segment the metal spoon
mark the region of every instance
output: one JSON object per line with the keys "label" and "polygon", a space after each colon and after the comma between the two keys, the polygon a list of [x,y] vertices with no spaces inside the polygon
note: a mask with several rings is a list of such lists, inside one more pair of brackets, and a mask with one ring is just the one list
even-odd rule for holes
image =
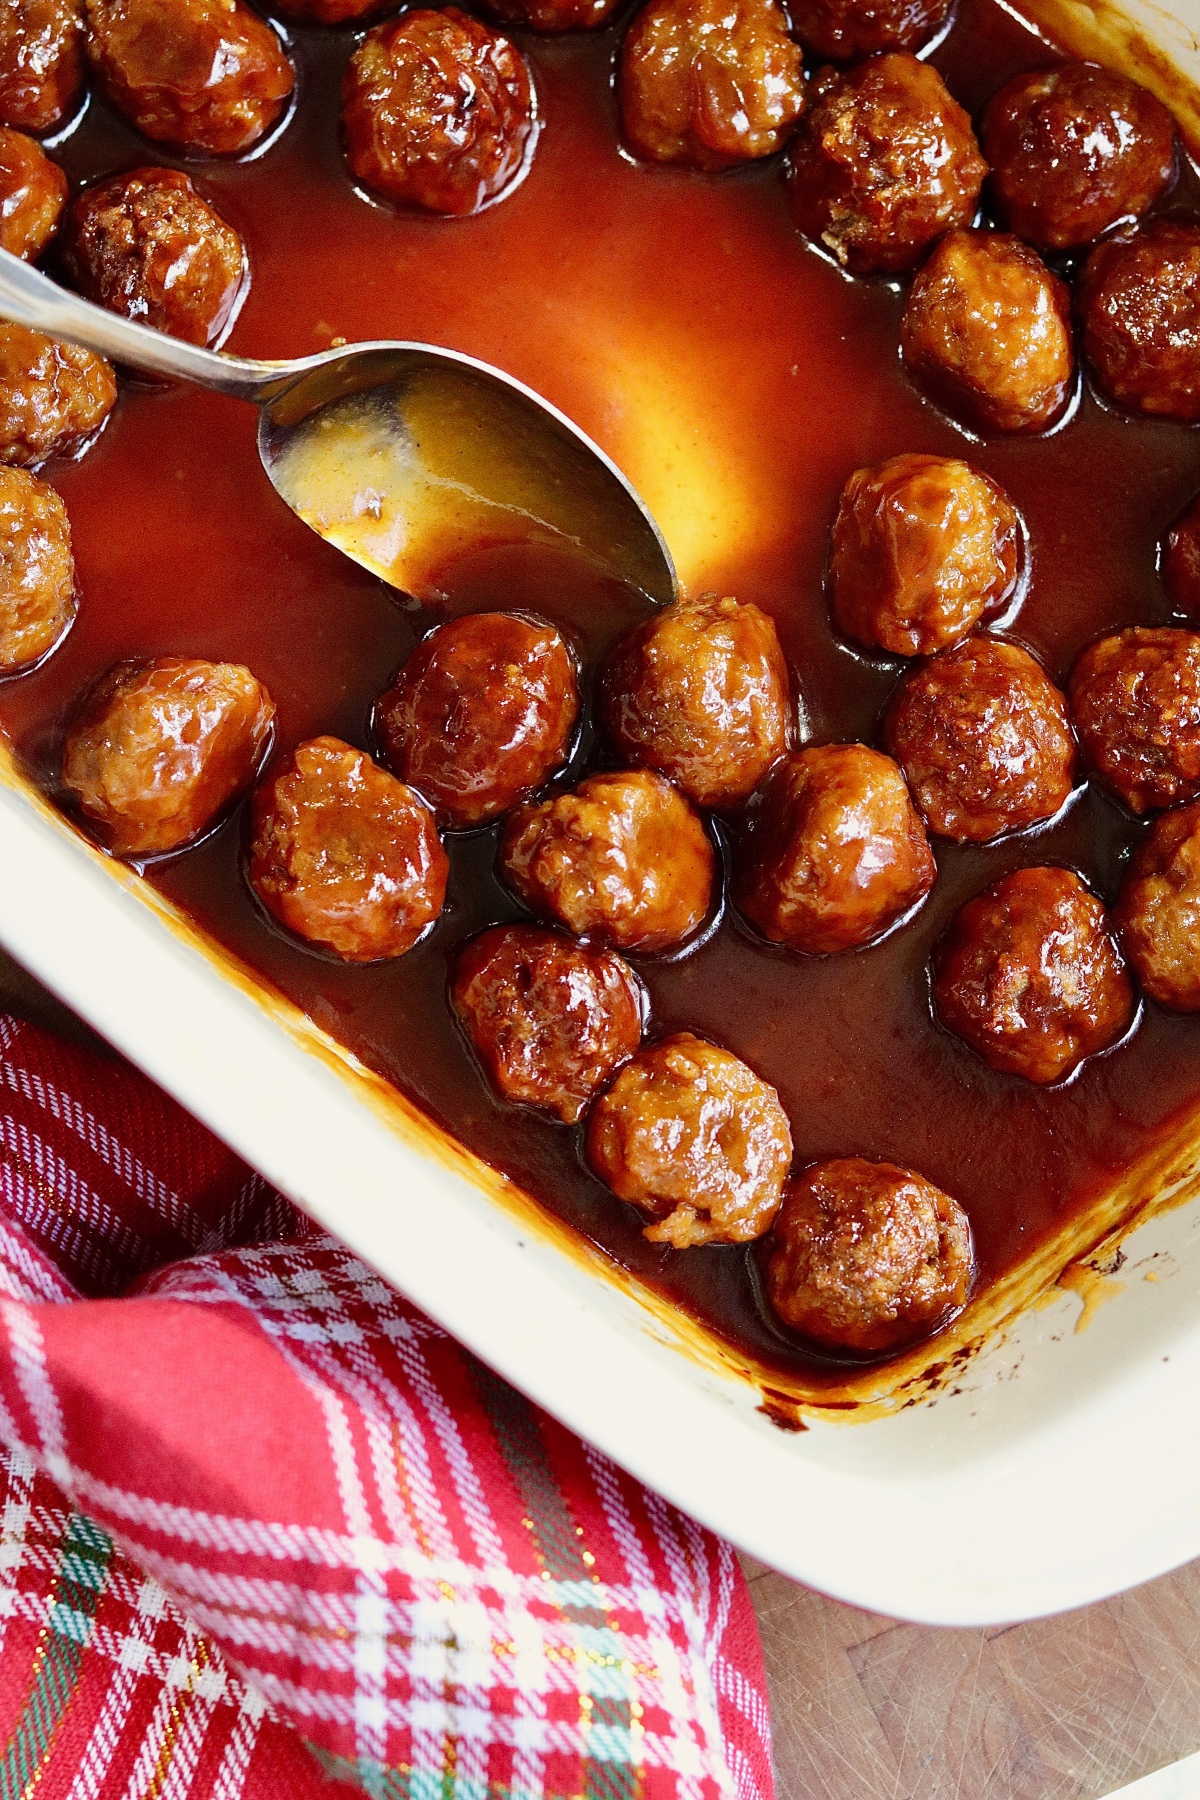
{"label": "metal spoon", "polygon": [[0,251],[0,316],[75,343],[144,372],[188,381],[259,405],[258,449],[267,476],[286,503],[315,531],[390,584],[422,600],[438,596],[441,574],[462,553],[484,546],[533,543],[570,550],[664,605],[678,595],[674,564],[654,519],[622,472],[577,426],[540,396],[500,370],[454,351],[408,342],[359,343],[290,361],[257,361],[209,351],[137,324],[73,295],[7,252]]}

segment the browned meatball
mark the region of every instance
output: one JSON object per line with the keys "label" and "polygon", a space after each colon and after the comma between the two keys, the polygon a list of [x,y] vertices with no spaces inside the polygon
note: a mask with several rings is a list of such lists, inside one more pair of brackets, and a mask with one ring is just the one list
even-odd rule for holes
{"label": "browned meatball", "polygon": [[60,342],[16,324],[0,321],[0,461],[21,466],[37,466],[53,455],[70,455],[80,451],[102,426],[116,401],[115,373],[105,359],[85,349]]}
{"label": "browned meatball", "polygon": [[744,1243],[765,1233],[776,1214],[793,1151],[790,1128],[775,1091],[734,1055],[685,1031],[648,1046],[624,1066],[609,1089],[593,1105],[587,1124],[586,1155],[593,1172],[618,1195],[655,1219],[642,1235],[679,1249],[712,1242]]}
{"label": "browned meatball", "polygon": [[773,1228],[765,1268],[766,1293],[772,1309],[784,1324],[827,1348],[864,1353],[891,1351],[937,1329],[966,1303],[973,1273],[973,1248],[969,1221],[957,1202],[919,1174],[891,1164],[851,1157],[815,1164],[789,1183]]}
{"label": "browned meatball", "polygon": [[931,243],[952,227],[968,225],[974,217],[986,169],[966,113],[951,96],[936,69],[909,54],[879,55],[843,73],[827,69],[816,80],[811,107],[791,146],[789,190],[793,214],[802,231],[853,273],[896,272],[914,267]]}
{"label": "browned meatball", "polygon": [[29,261],[40,256],[56,232],[69,191],[69,183],[62,169],[47,157],[37,142],[21,133],[0,127],[0,248]]}
{"label": "browned meatball", "polygon": [[1070,398],[1074,376],[1069,297],[1065,284],[1045,267],[1037,253],[1014,237],[988,231],[958,230],[945,235],[914,279],[901,323],[901,349],[906,366],[939,402],[974,428],[994,432],[1028,432],[1044,430],[1060,417]]}
{"label": "browned meatball", "polygon": [[505,825],[500,847],[501,870],[515,891],[536,913],[563,923],[572,931],[627,950],[658,951],[683,942],[699,928],[710,907],[714,877],[714,851],[699,816],[674,786],[652,771],[593,774],[572,792],[516,811]]}
{"label": "browned meatball", "polygon": [[619,6],[621,0],[489,0],[490,10],[507,23],[549,33],[583,29],[595,29],[606,25]]}
{"label": "browned meatball", "polygon": [[1134,1013],[1134,993],[1110,930],[1105,909],[1074,872],[1055,867],[1027,867],[1010,874],[958,910],[933,956],[933,1000],[941,1023],[962,1038],[993,1068],[1041,1084],[1054,1083],[1074,1070],[1083,1059],[1110,1046],[1123,1034]]}
{"label": "browned meatball", "polygon": [[1200,1011],[1200,804],[1193,803],[1160,815],[1136,848],[1112,914],[1126,954],[1146,993],[1165,1007],[1182,1012]]}
{"label": "browned meatball", "polygon": [[793,734],[789,676],[773,620],[753,605],[709,597],[669,606],[621,638],[609,659],[601,686],[601,709],[607,731],[618,752],[628,761],[660,770],[700,806],[724,808],[748,798],[768,768],[790,747]]}
{"label": "browned meatball", "polygon": [[42,659],[60,640],[75,617],[77,606],[74,563],[66,508],[54,488],[24,470],[0,466],[0,673],[6,674],[28,668]]}
{"label": "browned meatball", "polygon": [[950,11],[952,0],[791,0],[789,10],[794,30],[805,48],[815,57],[840,62],[854,61],[885,51],[916,52],[941,29]]}
{"label": "browned meatball", "polygon": [[735,876],[739,908],[767,938],[808,954],[828,954],[859,946],[880,935],[928,894],[937,872],[921,820],[915,811],[901,772],[891,758],[860,744],[809,747],[780,762],[750,807],[746,837]]}
{"label": "browned meatball", "polygon": [[350,963],[367,963],[407,953],[439,915],[444,900],[449,866],[432,813],[416,793],[357,749],[331,736],[322,736],[299,745],[277,774],[255,792],[248,875],[251,885],[268,910],[288,931]]}
{"label": "browned meatball", "polygon": [[231,155],[247,151],[279,121],[294,87],[294,72],[274,31],[242,0],[86,0],[89,60],[106,99],[147,137],[196,154]]}
{"label": "browned meatball", "polygon": [[247,286],[247,265],[241,238],[199,194],[186,174],[165,168],[143,168],[104,181],[80,194],[68,211],[58,251],[71,283],[87,298],[118,313],[194,344],[209,345],[219,339],[236,314]]}
{"label": "browned meatball", "polygon": [[958,642],[985,616],[1002,607],[1015,591],[1019,570],[1021,539],[1017,512],[998,485],[960,460],[904,453],[852,475],[844,488],[832,537],[833,614],[840,630],[861,644],[901,656],[928,655]]}
{"label": "browned meatball", "polygon": [[1189,617],[1200,617],[1200,494],[1197,494],[1169,530],[1163,545],[1161,573],[1168,594],[1177,611]]}
{"label": "browned meatball", "polygon": [[618,90],[625,140],[636,155],[648,161],[688,164],[708,172],[771,155],[783,147],[805,107],[802,51],[789,35],[787,14],[777,0],[663,0],[650,0],[635,17],[622,44],[618,72]]}
{"label": "browned meatball", "polygon": [[929,829],[959,841],[982,842],[1050,818],[1062,807],[1073,789],[1077,750],[1064,698],[1032,655],[1017,645],[978,636],[938,656],[906,677],[889,707],[885,722],[885,742],[900,766]]}
{"label": "browned meatball", "polygon": [[536,140],[537,110],[532,77],[522,54],[506,37],[451,6],[443,11],[414,9],[369,31],[347,65],[342,91],[342,119],[346,159],[352,175],[368,189],[397,204],[449,215],[473,214],[508,191],[528,168]]}
{"label": "browned meatball", "polygon": [[1093,644],[1079,656],[1068,683],[1068,702],[1086,761],[1099,780],[1136,814],[1200,797],[1200,634],[1171,628],[1130,628]]}
{"label": "browned meatball", "polygon": [[579,1120],[594,1095],[639,1047],[642,1023],[642,991],[630,968],[615,953],[578,944],[560,932],[524,925],[494,927],[469,942],[458,955],[452,987],[452,1002],[489,1077],[503,1099],[549,1110],[571,1125]]}
{"label": "browned meatball", "polygon": [[1192,422],[1200,418],[1200,226],[1158,219],[1131,233],[1099,244],[1087,260],[1079,285],[1079,305],[1083,331],[1083,346],[1100,389],[1108,398],[1133,411]]}
{"label": "browned meatball", "polygon": [[62,784],[93,825],[97,835],[115,854],[127,857],[152,856],[181,848],[214,823],[235,797],[251,784],[269,746],[276,711],[268,692],[245,667],[190,658],[162,657],[153,660],[119,662],[85,696],[70,726],[64,747]]}
{"label": "browned meatball", "polygon": [[568,757],[580,706],[574,660],[556,627],[530,614],[483,613],[463,616],[441,625],[421,641],[378,706],[375,724],[388,761],[398,774],[418,788],[450,828],[465,829],[496,819],[535,792]]}
{"label": "browned meatball", "polygon": [[387,8],[390,0],[274,0],[271,11],[276,15],[300,24],[336,25],[360,24],[371,19]]}
{"label": "browned meatball", "polygon": [[71,117],[83,97],[86,76],[84,11],[83,0],[0,0],[0,123],[38,134],[48,133]]}

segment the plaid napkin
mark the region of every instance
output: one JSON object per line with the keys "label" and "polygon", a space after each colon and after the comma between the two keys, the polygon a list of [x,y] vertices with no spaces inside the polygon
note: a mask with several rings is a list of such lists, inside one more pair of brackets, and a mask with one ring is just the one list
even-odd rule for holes
{"label": "plaid napkin", "polygon": [[402,1800],[773,1800],[764,1670],[748,1592],[730,1549],[542,1414],[300,1214],[134,1070],[0,1015],[0,1443],[0,1800],[298,1800],[358,1792]]}

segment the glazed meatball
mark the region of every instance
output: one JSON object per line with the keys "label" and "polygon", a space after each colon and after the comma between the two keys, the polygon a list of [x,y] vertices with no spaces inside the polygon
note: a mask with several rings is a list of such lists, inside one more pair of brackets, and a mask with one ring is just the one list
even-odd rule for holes
{"label": "glazed meatball", "polygon": [[559,632],[545,620],[524,614],[485,613],[461,616],[440,626],[421,641],[376,709],[376,727],[389,764],[424,795],[451,829],[466,829],[494,820],[534,793],[568,758],[580,705],[574,660]]}
{"label": "glazed meatball", "polygon": [[485,931],[460,951],[453,979],[452,1002],[495,1089],[503,1099],[542,1108],[570,1124],[577,1122],[596,1093],[639,1047],[642,1021],[642,992],[631,970],[615,953],[578,944],[560,932],[512,924]]}
{"label": "glazed meatball", "polygon": [[980,131],[1001,218],[1014,233],[1043,250],[1061,250],[1089,243],[1120,219],[1140,216],[1167,186],[1175,171],[1174,127],[1170,112],[1141,85],[1092,63],[1070,61],[1053,68],[1020,73],[998,91],[984,113]]}
{"label": "glazed meatball", "polygon": [[0,248],[26,260],[39,258],[56,232],[69,191],[69,183],[62,169],[48,158],[36,142],[22,133],[0,127]]}
{"label": "glazed meatball", "polygon": [[37,134],[49,133],[72,116],[83,98],[86,76],[84,11],[83,0],[0,0],[0,123]]}
{"label": "glazed meatball", "polygon": [[1200,226],[1159,219],[1127,235],[1101,243],[1089,256],[1079,284],[1079,302],[1083,346],[1098,385],[1107,398],[1132,411],[1191,422],[1200,419]]}
{"label": "glazed meatball", "polygon": [[276,709],[268,693],[247,668],[192,658],[162,657],[149,661],[130,661],[117,664],[89,691],[70,726],[64,748],[62,779],[64,788],[87,817],[100,840],[119,857],[146,857],[176,850],[203,833],[252,782],[269,747]]}
{"label": "glazed meatball", "polygon": [[698,815],[674,786],[653,771],[593,774],[572,792],[515,811],[505,826],[500,845],[500,866],[511,887],[534,912],[564,924],[572,931],[627,950],[658,951],[682,943],[700,927],[711,905],[715,866],[713,847]]}
{"label": "glazed meatball", "polygon": [[590,1110],[585,1150],[591,1170],[618,1196],[640,1208],[656,1221],[644,1229],[645,1238],[681,1249],[708,1243],[744,1243],[765,1233],[776,1214],[792,1155],[791,1131],[775,1090],[735,1056],[685,1031],[648,1046],[630,1060]]}
{"label": "glazed meatball", "polygon": [[929,655],[954,644],[1013,596],[1019,573],[1021,538],[1017,513],[998,485],[960,460],[904,453],[852,475],[844,488],[832,537],[833,614],[839,629],[858,643],[902,656]]}
{"label": "glazed meatball", "polygon": [[116,400],[116,380],[108,361],[88,350],[58,341],[14,323],[0,321],[0,462],[36,467],[53,455],[71,455],[82,450],[103,425]]}
{"label": "glazed meatball", "polygon": [[633,153],[646,161],[687,164],[704,171],[717,171],[773,154],[784,146],[805,106],[802,52],[789,35],[787,14],[775,0],[651,0],[633,19],[622,46],[618,71],[618,92],[625,139]]}
{"label": "glazed meatball", "polygon": [[342,86],[342,119],[346,159],[352,175],[367,188],[398,205],[449,215],[470,215],[505,194],[525,172],[533,153],[537,123],[535,89],[524,56],[506,37],[451,6],[443,11],[414,9],[371,30],[350,59]]}
{"label": "glazed meatball", "polygon": [[601,711],[608,735],[621,757],[669,776],[699,807],[724,808],[746,800],[767,770],[790,746],[793,737],[789,676],[773,621],[755,606],[729,599],[708,598],[669,606],[624,636],[609,657],[601,687]]}
{"label": "glazed meatball", "polygon": [[243,0],[87,0],[88,56],[105,99],[147,137],[198,155],[232,155],[242,153],[259,141],[281,118],[294,86],[294,72],[274,32]]}
{"label": "glazed meatball", "polygon": [[860,744],[809,747],[782,760],[752,804],[735,880],[739,908],[766,938],[807,954],[829,954],[859,946],[880,935],[928,894],[937,872],[921,820],[915,810],[900,770],[891,758]]}
{"label": "glazed meatball", "polygon": [[885,719],[885,743],[902,768],[928,828],[958,841],[984,842],[1050,818],[1064,805],[1074,786],[1076,746],[1064,698],[1038,662],[1020,646],[979,636],[936,657],[904,678]]}
{"label": "glazed meatball", "polygon": [[490,10],[508,24],[550,33],[584,29],[595,29],[606,25],[620,4],[620,0],[489,0]]}
{"label": "glazed meatball", "polygon": [[362,24],[385,10],[386,0],[274,0],[271,10],[276,15],[301,25],[330,25]]}
{"label": "glazed meatball", "polygon": [[49,653],[60,640],[75,617],[77,606],[74,563],[67,512],[59,495],[50,486],[24,470],[0,466],[0,675],[28,669]]}
{"label": "glazed meatball", "polygon": [[1200,634],[1171,628],[1130,628],[1091,645],[1077,660],[1068,684],[1068,701],[1086,762],[1099,780],[1136,814],[1200,797]]}
{"label": "glazed meatball", "polygon": [[916,52],[941,29],[950,12],[952,0],[791,0],[789,10],[796,35],[813,57],[839,62],[855,61],[886,51]]}
{"label": "glazed meatball", "polygon": [[211,345],[221,337],[241,304],[246,284],[246,261],[241,238],[199,194],[186,174],[165,168],[144,168],[103,181],[79,195],[67,213],[59,248],[62,264],[73,285],[87,298],[115,312],[195,344]]}
{"label": "glazed meatball", "polygon": [[813,103],[791,146],[789,186],[791,209],[800,229],[854,274],[903,271],[915,266],[930,244],[950,228],[971,224],[986,170],[967,115],[950,94],[936,69],[908,54],[878,55],[844,73],[826,70],[815,81]]}
{"label": "glazed meatball", "polygon": [[1137,846],[1112,913],[1125,952],[1146,993],[1167,1008],[1182,1012],[1200,1011],[1200,804],[1193,803],[1160,815]]}
{"label": "glazed meatball", "polygon": [[992,1068],[1042,1084],[1054,1083],[1073,1071],[1083,1059],[1108,1047],[1122,1036],[1134,1013],[1134,992],[1110,930],[1105,909],[1074,872],[1055,867],[1029,867],[1016,870],[959,909],[934,953],[932,993],[941,1024],[965,1040]]}
{"label": "glazed meatball", "polygon": [[901,351],[908,369],[939,401],[968,424],[986,432],[1042,431],[1059,419],[1072,393],[1074,365],[1068,290],[1031,249],[1014,237],[989,231],[956,230],[943,237],[913,281],[901,323]]}
{"label": "glazed meatball", "polygon": [[248,874],[252,888],[272,915],[292,933],[348,962],[363,963],[398,957],[408,952],[442,911],[449,865],[431,812],[418,795],[364,754],[334,737],[322,736],[299,745],[277,774],[254,793]]}
{"label": "glazed meatball", "polygon": [[1200,494],[1196,495],[1169,530],[1163,546],[1161,573],[1169,597],[1178,612],[1189,617],[1200,617]]}
{"label": "glazed meatball", "polygon": [[973,1247],[969,1222],[959,1203],[917,1173],[892,1165],[853,1157],[816,1164],[788,1183],[772,1232],[765,1267],[765,1290],[773,1311],[784,1324],[826,1348],[862,1353],[892,1351],[937,1329],[966,1303],[973,1273]]}

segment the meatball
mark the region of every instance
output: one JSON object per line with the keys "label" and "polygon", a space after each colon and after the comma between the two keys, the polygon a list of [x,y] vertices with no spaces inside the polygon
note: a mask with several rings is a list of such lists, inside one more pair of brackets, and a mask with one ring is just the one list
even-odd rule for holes
{"label": "meatball", "polygon": [[736,894],[741,911],[769,939],[808,954],[829,954],[859,946],[880,935],[928,894],[937,873],[925,832],[900,771],[891,758],[860,744],[808,747],[780,762],[751,806],[740,864],[735,866]]}
{"label": "meatball", "polygon": [[376,16],[385,9],[385,0],[275,0],[271,11],[276,15],[301,25],[360,25]]}
{"label": "meatball", "polygon": [[593,1172],[621,1198],[635,1205],[654,1219],[642,1235],[680,1250],[705,1243],[743,1243],[763,1235],[776,1215],[792,1155],[791,1131],[775,1090],[732,1054],[684,1031],[648,1046],[626,1063],[606,1093],[593,1104],[588,1120],[585,1155]]}
{"label": "meatball", "polygon": [[1146,993],[1167,1008],[1182,1012],[1200,1011],[1200,804],[1193,803],[1160,815],[1137,846],[1121,887],[1112,916],[1126,954]]}
{"label": "meatball", "polygon": [[23,671],[38,662],[55,647],[73,621],[77,608],[74,565],[67,511],[55,489],[24,470],[0,466],[0,675]]}
{"label": "meatball", "polygon": [[853,1157],[817,1163],[788,1183],[772,1232],[765,1267],[765,1288],[772,1309],[784,1324],[827,1348],[862,1353],[891,1351],[936,1330],[966,1303],[973,1274],[973,1247],[969,1221],[957,1202],[922,1176],[898,1166]]}
{"label": "meatball", "polygon": [[415,792],[355,748],[331,736],[322,736],[300,744],[276,775],[254,793],[248,874],[252,888],[272,915],[289,931],[351,963],[364,963],[405,955],[441,913],[450,868],[431,812]]}
{"label": "meatball", "polygon": [[231,322],[244,296],[248,272],[241,238],[199,194],[186,174],[165,168],[144,168],[103,181],[80,194],[67,213],[59,248],[62,264],[73,285],[87,298],[126,317],[201,346],[216,343]]}
{"label": "meatball", "polygon": [[610,655],[601,686],[601,712],[609,737],[622,758],[667,774],[698,806],[723,808],[747,799],[769,767],[789,748],[793,735],[789,675],[773,621],[755,605],[711,597],[669,606],[624,636]]}
{"label": "meatball", "polygon": [[1162,578],[1170,599],[1178,612],[1189,617],[1200,617],[1200,494],[1197,494],[1168,532],[1163,548],[1161,563]]}
{"label": "meatball", "polygon": [[1042,1084],[1056,1082],[1074,1070],[1083,1059],[1110,1046],[1124,1033],[1134,1013],[1134,992],[1110,930],[1105,909],[1074,872],[1058,867],[1025,867],[1010,874],[958,910],[934,954],[932,993],[941,1024],[965,1040],[992,1068]]}
{"label": "meatball", "polygon": [[687,164],[704,171],[717,171],[773,154],[783,147],[804,110],[805,92],[801,50],[789,35],[787,14],[777,0],[667,0],[651,0],[635,16],[622,45],[618,69],[618,91],[624,136],[633,153],[646,161]]}
{"label": "meatball", "polygon": [[559,932],[525,925],[506,925],[486,931],[466,945],[456,961],[451,1000],[493,1085],[503,1099],[549,1110],[570,1125],[578,1121],[595,1094],[639,1047],[642,1023],[642,990],[627,964],[612,952],[580,945]]}
{"label": "meatball", "polygon": [[999,485],[960,460],[904,453],[853,474],[844,488],[833,532],[832,560],[833,612],[838,629],[862,645],[902,656],[929,655],[957,642],[1013,595],[1018,579],[1021,545],[1018,515]]}
{"label": "meatball", "polygon": [[1200,797],[1200,634],[1174,628],[1130,628],[1091,645],[1077,660],[1068,685],[1068,702],[1086,762],[1100,781],[1136,814]]}
{"label": "meatball", "polygon": [[901,767],[928,828],[958,841],[984,842],[1050,818],[1064,805],[1074,786],[1076,746],[1064,698],[1038,662],[1020,646],[979,636],[940,655],[907,676],[890,705],[884,727],[885,743]]}
{"label": "meatball", "polygon": [[914,267],[930,244],[951,228],[972,223],[986,171],[968,116],[949,93],[936,69],[906,53],[879,55],[843,73],[827,69],[816,79],[813,103],[790,149],[789,203],[799,228],[853,274],[902,271]]}
{"label": "meatball", "polygon": [[500,845],[500,866],[513,889],[535,913],[563,923],[572,931],[627,950],[658,951],[682,943],[698,929],[711,905],[715,868],[714,850],[698,815],[674,786],[653,771],[593,774],[572,792],[515,811],[505,826]]}
{"label": "meatball", "polygon": [[234,155],[248,150],[280,120],[294,87],[294,71],[273,30],[242,0],[87,0],[88,56],[105,99],[147,137],[199,155]]}
{"label": "meatball", "polygon": [[421,641],[376,709],[375,726],[387,759],[396,772],[419,789],[451,829],[470,829],[498,818],[531,795],[568,759],[580,706],[574,658],[555,626],[530,614],[484,613],[460,616],[436,628]]}
{"label": "meatball", "polygon": [[270,746],[276,708],[265,689],[244,666],[170,656],[117,664],[92,687],[72,721],[64,745],[62,784],[95,828],[97,836],[119,857],[147,857],[179,849],[213,824],[235,798],[251,784]]}
{"label": "meatball", "polygon": [[39,258],[56,232],[69,191],[69,183],[62,169],[48,158],[37,142],[19,132],[0,127],[0,248],[26,260]]}
{"label": "meatball", "polygon": [[37,466],[52,456],[78,453],[103,425],[116,400],[116,382],[112,368],[105,359],[88,350],[55,340],[20,325],[0,320],[0,461],[21,466]]}
{"label": "meatball", "polygon": [[620,0],[489,0],[491,11],[508,24],[549,33],[583,29],[595,29],[606,25],[620,4]]}
{"label": "meatball", "polygon": [[886,51],[917,52],[939,31],[949,15],[952,0],[791,0],[789,10],[796,35],[813,57],[840,62],[854,61]]}
{"label": "meatball", "polygon": [[1083,270],[1078,294],[1083,346],[1100,390],[1111,400],[1132,411],[1191,422],[1200,419],[1200,226],[1160,218],[1128,235],[1106,241],[1093,250]]}
{"label": "meatball", "polygon": [[0,0],[0,123],[41,135],[52,131],[74,114],[83,97],[86,77],[84,9],[83,0]]}
{"label": "meatball", "polygon": [[414,9],[371,30],[347,65],[342,91],[342,119],[346,161],[353,176],[367,188],[393,203],[448,215],[470,215],[505,194],[525,172],[533,155],[537,125],[536,94],[526,60],[508,38],[451,6],[443,11]]}
{"label": "meatball", "polygon": [[983,114],[981,133],[999,213],[1011,231],[1043,250],[1062,250],[1089,243],[1122,218],[1139,217],[1168,185],[1175,171],[1174,127],[1170,113],[1151,93],[1133,81],[1094,64],[1076,61],[1018,74],[996,93]]}
{"label": "meatball", "polygon": [[1045,267],[1037,253],[1014,237],[990,231],[956,230],[945,235],[914,279],[901,322],[901,351],[908,369],[942,403],[971,426],[991,432],[1028,432],[1044,430],[1059,418],[1069,401],[1075,375],[1068,289]]}

